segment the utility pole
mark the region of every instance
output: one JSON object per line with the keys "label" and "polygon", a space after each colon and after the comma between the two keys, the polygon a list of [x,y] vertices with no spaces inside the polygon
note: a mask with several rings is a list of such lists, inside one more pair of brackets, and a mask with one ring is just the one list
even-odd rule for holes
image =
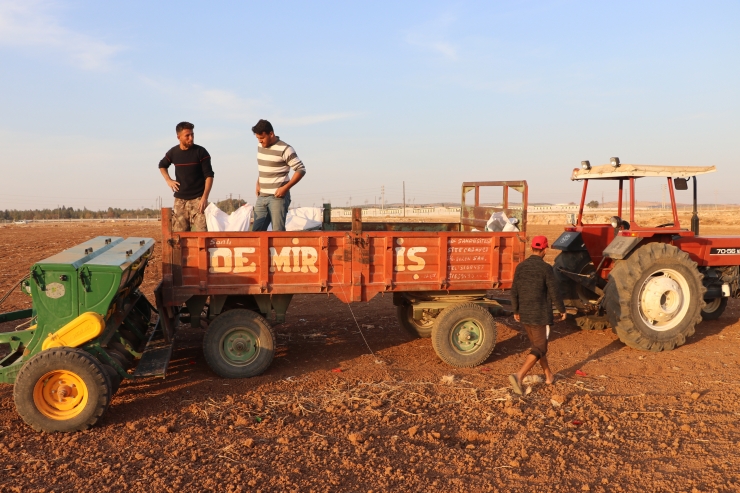
{"label": "utility pole", "polygon": [[403,217],[407,216],[406,215],[406,209],[405,190],[405,181],[403,181]]}
{"label": "utility pole", "polygon": [[381,190],[382,202],[381,202],[383,211],[385,208],[385,189],[384,184],[382,187],[381,185]]}
{"label": "utility pole", "polygon": [[661,203],[661,207],[664,211],[665,207],[665,203],[666,199],[665,198],[666,186],[667,185],[663,184],[661,186],[661,197],[662,195]]}

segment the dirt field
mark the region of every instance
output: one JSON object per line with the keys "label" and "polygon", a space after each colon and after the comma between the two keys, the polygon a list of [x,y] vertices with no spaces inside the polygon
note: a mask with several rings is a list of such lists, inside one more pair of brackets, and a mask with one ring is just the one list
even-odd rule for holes
{"label": "dirt field", "polygon": [[[201,353],[202,330],[180,330],[168,378],[123,383],[99,425],[84,433],[47,435],[33,432],[15,413],[11,385],[0,385],[0,491],[193,491],[374,491],[592,491],[700,492],[740,490],[740,302],[732,299],[720,320],[702,323],[686,345],[668,353],[646,353],[624,347],[611,331],[581,332],[571,320],[554,326],[549,357],[560,378],[552,387],[536,383],[525,399],[512,396],[506,377],[521,366],[527,344],[521,327],[510,318],[498,318],[498,344],[486,365],[468,370],[452,369],[437,359],[429,340],[411,338],[397,323],[390,296],[378,296],[369,303],[348,306],[332,298],[317,295],[295,297],[285,324],[275,326],[280,347],[272,367],[262,376],[244,380],[222,380],[209,370]],[[0,228],[0,294],[4,294],[38,260],[96,235],[149,236],[160,239],[158,225],[96,223],[74,226],[11,226]],[[149,267],[143,290],[149,296],[159,277],[159,249]],[[1,306],[3,311],[30,307],[30,298],[16,292]],[[556,238],[563,226],[531,225],[529,233]],[[739,226],[705,226],[701,233],[740,233]],[[350,307],[363,331],[355,326]]]}

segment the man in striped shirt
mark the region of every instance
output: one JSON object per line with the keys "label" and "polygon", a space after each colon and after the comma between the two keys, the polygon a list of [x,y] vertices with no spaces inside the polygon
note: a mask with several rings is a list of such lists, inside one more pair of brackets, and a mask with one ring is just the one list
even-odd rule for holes
{"label": "man in striped shirt", "polygon": [[[291,146],[282,141],[274,133],[273,127],[269,121],[261,119],[252,129],[260,145],[257,156],[259,175],[256,186],[257,200],[254,209],[253,231],[266,231],[271,223],[273,231],[285,231],[285,225],[288,208],[290,204],[290,189],[302,179],[305,174],[305,167]],[[291,167],[294,172],[292,178],[287,178]]]}

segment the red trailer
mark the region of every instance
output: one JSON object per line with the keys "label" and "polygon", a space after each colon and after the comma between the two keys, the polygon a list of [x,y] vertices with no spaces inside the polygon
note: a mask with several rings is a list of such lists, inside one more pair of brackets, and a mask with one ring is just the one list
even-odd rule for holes
{"label": "red trailer", "polygon": [[[516,265],[525,258],[526,233],[527,185],[525,181],[510,182],[472,182],[463,184],[460,221],[451,223],[395,223],[362,221],[362,209],[352,209],[352,222],[331,222],[331,206],[325,203],[323,228],[319,231],[281,232],[171,232],[171,209],[163,209],[163,280],[155,293],[166,333],[171,339],[179,317],[197,327],[204,317],[209,324],[204,339],[204,351],[207,362],[218,375],[231,378],[254,376],[263,372],[273,360],[275,338],[268,319],[274,310],[276,322],[283,322],[292,296],[296,294],[334,295],[346,303],[368,301],[380,293],[391,293],[402,325],[421,337],[431,337],[435,351],[447,363],[461,368],[482,364],[494,350],[496,327],[491,311],[502,307],[487,297],[487,290],[510,288]],[[518,232],[485,232],[486,223],[493,213],[502,211],[517,221]],[[496,204],[481,204],[483,187],[498,187],[502,192]],[[512,203],[509,196],[512,190],[521,194],[520,202]]]}

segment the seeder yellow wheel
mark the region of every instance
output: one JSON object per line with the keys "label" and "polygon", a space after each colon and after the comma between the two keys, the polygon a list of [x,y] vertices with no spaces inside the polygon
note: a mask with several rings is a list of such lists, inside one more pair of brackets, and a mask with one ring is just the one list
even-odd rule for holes
{"label": "seeder yellow wheel", "polygon": [[39,412],[46,417],[55,420],[64,420],[72,418],[80,414],[88,403],[88,390],[82,378],[74,372],[63,370],[54,370],[42,376],[35,385],[33,395],[34,403]]}
{"label": "seeder yellow wheel", "polygon": [[112,393],[111,380],[102,364],[93,356],[82,349],[65,347],[59,347],[43,351],[32,358],[22,367],[15,382],[14,399],[17,411],[24,421],[37,431],[53,432],[77,431],[86,429],[97,422],[109,405]]}

